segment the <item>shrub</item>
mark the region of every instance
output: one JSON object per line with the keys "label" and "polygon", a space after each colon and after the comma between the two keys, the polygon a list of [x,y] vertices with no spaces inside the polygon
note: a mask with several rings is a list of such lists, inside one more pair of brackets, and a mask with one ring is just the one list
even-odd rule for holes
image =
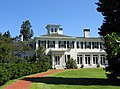
{"label": "shrub", "polygon": [[66,68],[69,69],[76,69],[77,67],[76,61],[72,58],[70,59],[66,62]]}
{"label": "shrub", "polygon": [[0,85],[1,85],[10,80],[11,79],[13,79],[28,75],[32,74],[37,73],[43,72],[48,70],[49,67],[47,62],[35,63],[29,63],[25,62],[27,63],[24,62],[22,63],[12,63],[0,64]]}
{"label": "shrub", "polygon": [[81,68],[85,67],[83,66],[85,65],[81,65]]}

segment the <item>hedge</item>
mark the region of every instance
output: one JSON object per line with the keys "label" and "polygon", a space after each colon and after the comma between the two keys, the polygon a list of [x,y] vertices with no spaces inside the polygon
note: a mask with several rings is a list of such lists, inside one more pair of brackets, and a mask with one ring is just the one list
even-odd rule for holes
{"label": "hedge", "polygon": [[28,75],[38,73],[43,72],[48,70],[48,66],[47,63],[8,63],[6,64],[0,64],[0,85],[4,85],[3,84],[11,79],[13,79]]}

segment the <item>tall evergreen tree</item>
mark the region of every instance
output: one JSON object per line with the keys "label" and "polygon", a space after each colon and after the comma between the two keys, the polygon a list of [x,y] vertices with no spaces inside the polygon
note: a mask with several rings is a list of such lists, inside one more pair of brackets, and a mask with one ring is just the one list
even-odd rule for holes
{"label": "tall evergreen tree", "polygon": [[[119,33],[120,35],[120,0],[99,0],[99,2],[95,4],[99,5],[98,6],[97,11],[100,12],[101,12],[104,17],[103,23],[101,27],[97,30],[99,30],[99,33],[103,38],[105,44],[104,45],[106,49],[105,50],[108,55],[107,56],[108,63],[109,65],[106,69],[107,72],[110,72],[109,76],[108,74],[107,77],[112,78],[116,78],[120,76],[120,73],[119,68],[120,70],[119,62],[120,54],[118,53],[117,52],[117,56],[116,58],[114,53],[118,48],[119,47],[110,47],[111,44],[113,44],[113,45],[117,43],[112,39],[110,40],[110,38],[109,41],[110,41],[112,41],[110,42],[108,42],[108,39],[108,38],[115,36],[117,36],[117,35],[120,36]],[[116,35],[112,35],[114,34],[112,33],[116,33]],[[107,35],[109,34],[110,36]],[[113,51],[114,49],[115,51]]]}
{"label": "tall evergreen tree", "polygon": [[32,27],[29,21],[30,20],[25,20],[27,21],[23,22],[22,26],[21,24],[21,28],[20,32],[23,36],[23,40],[26,41],[30,39],[31,39],[31,38],[33,35],[34,34],[32,29],[30,28]]}
{"label": "tall evergreen tree", "polygon": [[113,32],[117,32],[115,33],[120,34],[119,27],[120,29],[120,1],[118,0],[99,0],[99,2],[95,4],[99,5],[98,6],[97,10],[102,13],[103,17],[104,15],[104,20],[102,25],[100,29],[99,27],[99,32],[100,30],[99,34],[103,36],[107,34],[111,34]]}

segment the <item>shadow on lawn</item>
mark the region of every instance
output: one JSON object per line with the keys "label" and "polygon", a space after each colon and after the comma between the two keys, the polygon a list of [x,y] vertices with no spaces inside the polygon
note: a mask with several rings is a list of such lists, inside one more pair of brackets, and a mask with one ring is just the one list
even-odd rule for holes
{"label": "shadow on lawn", "polygon": [[35,77],[31,78],[26,78],[23,80],[34,82],[39,82],[49,84],[59,84],[74,85],[109,85],[120,86],[120,80],[115,82],[114,80],[114,82],[107,79],[97,78],[69,78],[55,77]]}

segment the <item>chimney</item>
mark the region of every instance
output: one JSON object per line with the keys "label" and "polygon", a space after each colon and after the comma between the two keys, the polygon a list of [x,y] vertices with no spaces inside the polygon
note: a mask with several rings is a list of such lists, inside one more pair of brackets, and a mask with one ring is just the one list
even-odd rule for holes
{"label": "chimney", "polygon": [[23,41],[23,35],[21,35],[23,34],[19,35],[20,39],[20,41]]}
{"label": "chimney", "polygon": [[89,38],[90,36],[90,29],[88,28],[86,29],[84,29],[84,36],[85,38]]}

